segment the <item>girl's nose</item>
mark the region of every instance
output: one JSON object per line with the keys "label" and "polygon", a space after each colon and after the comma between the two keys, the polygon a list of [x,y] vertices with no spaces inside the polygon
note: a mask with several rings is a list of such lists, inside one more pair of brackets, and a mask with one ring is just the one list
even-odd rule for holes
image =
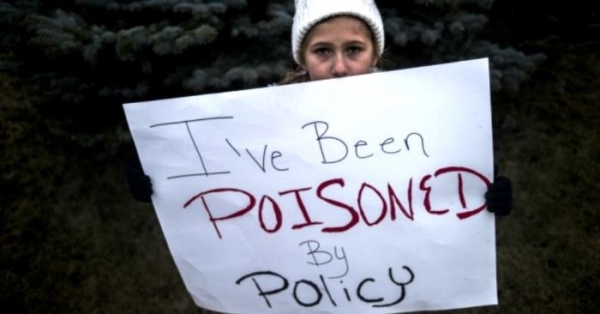
{"label": "girl's nose", "polygon": [[342,77],[348,75],[348,68],[344,59],[343,56],[336,56],[333,62],[331,73],[333,77]]}

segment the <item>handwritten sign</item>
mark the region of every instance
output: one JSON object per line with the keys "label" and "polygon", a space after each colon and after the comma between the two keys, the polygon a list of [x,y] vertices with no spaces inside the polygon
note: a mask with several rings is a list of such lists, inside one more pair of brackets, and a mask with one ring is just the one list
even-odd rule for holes
{"label": "handwritten sign", "polygon": [[145,173],[152,177],[153,203],[169,247],[187,289],[198,306],[225,313],[388,313],[459,308],[497,304],[494,217],[485,210],[484,194],[492,178],[493,164],[488,61],[484,59],[285,86],[128,104],[123,106]]}

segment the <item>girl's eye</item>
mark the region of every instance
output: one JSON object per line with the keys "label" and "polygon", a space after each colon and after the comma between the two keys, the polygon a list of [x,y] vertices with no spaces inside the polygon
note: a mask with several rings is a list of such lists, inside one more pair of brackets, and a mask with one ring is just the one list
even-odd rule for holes
{"label": "girl's eye", "polygon": [[347,50],[348,54],[352,55],[360,53],[362,50],[362,48],[357,46],[350,46],[352,47],[348,47]]}
{"label": "girl's eye", "polygon": [[322,48],[318,48],[313,51],[316,54],[320,56],[325,56],[329,54],[330,52],[331,51],[327,48],[321,47]]}

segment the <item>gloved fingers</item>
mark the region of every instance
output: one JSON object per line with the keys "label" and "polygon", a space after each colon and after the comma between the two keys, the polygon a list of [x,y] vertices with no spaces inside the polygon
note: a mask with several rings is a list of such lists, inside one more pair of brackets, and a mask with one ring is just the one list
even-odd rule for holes
{"label": "gloved fingers", "polygon": [[511,212],[512,206],[513,191],[512,190],[512,184],[511,180],[505,177],[497,177],[491,185],[485,195],[487,206],[488,211],[492,212],[499,216],[506,216]]}
{"label": "gloved fingers", "polygon": [[493,194],[507,192],[512,193],[512,182],[509,178],[501,176],[496,178],[495,179],[490,186],[487,193]]}
{"label": "gloved fingers", "polygon": [[141,163],[136,150],[134,149],[128,158],[125,170],[125,173],[130,190],[131,193],[134,199],[141,202],[150,202],[152,193],[152,184],[149,176],[146,175],[143,171]]}
{"label": "gloved fingers", "polygon": [[509,215],[512,209],[512,203],[510,202],[506,202],[504,203],[488,203],[487,207],[489,211],[493,213],[497,216],[505,216]]}
{"label": "gloved fingers", "polygon": [[150,202],[152,193],[153,193],[152,188],[150,177],[146,175],[142,175],[134,179],[130,182],[131,191],[133,196],[137,201],[144,202]]}
{"label": "gloved fingers", "polygon": [[150,202],[152,193],[152,186],[151,181],[149,176],[141,174],[143,175],[128,176],[128,182],[130,189],[131,193],[135,200],[142,202]]}

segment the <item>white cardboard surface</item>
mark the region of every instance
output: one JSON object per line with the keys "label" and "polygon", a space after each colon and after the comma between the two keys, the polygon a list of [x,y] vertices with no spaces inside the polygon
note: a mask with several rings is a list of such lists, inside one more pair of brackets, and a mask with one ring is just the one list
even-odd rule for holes
{"label": "white cardboard surface", "polygon": [[483,197],[493,173],[492,137],[488,64],[487,58],[433,66],[285,86],[128,104],[123,106],[145,173],[151,177],[154,191],[153,204],[176,265],[191,296],[199,306],[226,313],[388,313],[459,308],[497,304],[494,216],[485,210]]}

